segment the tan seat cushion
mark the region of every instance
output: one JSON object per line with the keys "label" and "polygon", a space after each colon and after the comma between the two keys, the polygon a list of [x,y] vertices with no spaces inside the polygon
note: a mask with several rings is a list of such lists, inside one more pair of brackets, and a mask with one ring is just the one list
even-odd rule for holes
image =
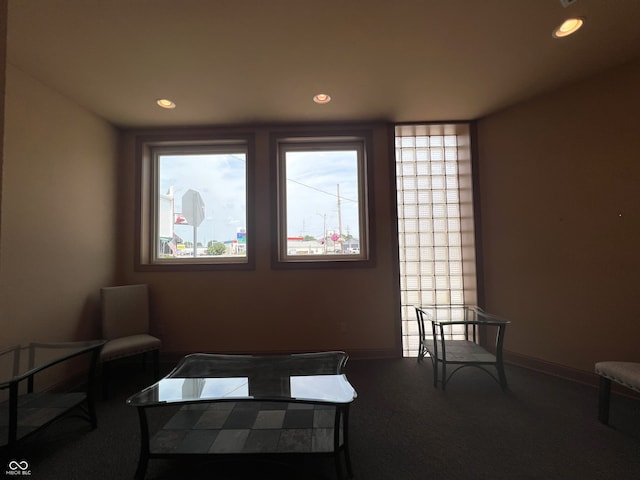
{"label": "tan seat cushion", "polygon": [[633,390],[640,391],[640,363],[632,362],[604,361],[595,364],[595,373]]}
{"label": "tan seat cushion", "polygon": [[102,361],[106,361],[154,350],[160,349],[161,345],[160,339],[147,334],[139,334],[110,340],[109,339],[102,349],[100,357]]}

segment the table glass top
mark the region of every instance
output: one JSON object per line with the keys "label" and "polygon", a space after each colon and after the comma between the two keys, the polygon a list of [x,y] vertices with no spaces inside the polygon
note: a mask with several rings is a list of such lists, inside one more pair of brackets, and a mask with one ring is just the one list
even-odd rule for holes
{"label": "table glass top", "polygon": [[173,371],[160,381],[129,398],[126,403],[135,406],[148,406],[172,403],[176,404],[233,400],[269,400],[295,402],[319,402],[333,404],[351,403],[356,397],[356,392],[342,372],[348,356],[342,352],[322,352],[303,354],[255,356],[247,355],[193,354],[183,358]]}
{"label": "table glass top", "polygon": [[104,340],[94,340],[90,341],[55,343],[33,343],[0,348],[0,388],[5,388],[13,382],[19,381],[38,371],[65,360],[92,350],[100,348],[105,342]]}

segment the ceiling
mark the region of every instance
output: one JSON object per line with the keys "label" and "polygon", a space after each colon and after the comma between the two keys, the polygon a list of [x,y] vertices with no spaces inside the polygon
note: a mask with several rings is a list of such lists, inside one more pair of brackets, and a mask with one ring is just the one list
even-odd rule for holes
{"label": "ceiling", "polygon": [[[7,62],[121,128],[225,124],[387,120],[397,122],[468,120],[478,118],[602,70],[640,57],[640,0],[576,0],[566,7],[558,0],[9,0]],[[569,16],[585,16],[585,27],[574,35],[563,39],[552,38],[551,31]],[[161,110],[154,101],[168,97],[178,105],[174,110]],[[327,93],[334,99],[324,106],[312,103],[315,93]]]}

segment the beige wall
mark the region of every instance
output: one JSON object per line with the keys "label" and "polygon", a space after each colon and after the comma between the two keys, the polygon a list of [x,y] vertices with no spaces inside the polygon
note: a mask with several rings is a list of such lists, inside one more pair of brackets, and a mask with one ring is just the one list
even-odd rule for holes
{"label": "beige wall", "polygon": [[0,251],[1,249],[1,227],[2,207],[3,165],[4,143],[4,119],[5,89],[6,56],[7,36],[7,22],[8,0],[0,0]]}
{"label": "beige wall", "polygon": [[33,341],[67,341],[97,337],[96,310],[99,287],[113,282],[115,275],[115,218],[118,133],[113,127],[9,64],[7,70],[4,141],[4,173],[3,182],[0,275],[0,317],[3,345]]}
{"label": "beige wall", "polygon": [[638,151],[640,100],[640,60],[620,68],[609,71],[577,84],[482,119],[478,125],[480,208],[482,223],[484,282],[487,308],[512,320],[506,339],[506,349],[522,356],[583,371],[592,371],[594,361],[609,359],[640,361],[640,311],[636,305],[640,290],[640,158]]}
{"label": "beige wall", "polygon": [[397,255],[395,225],[392,221],[394,194],[389,176],[394,167],[388,126],[376,126],[374,142],[375,217],[371,221],[377,239],[376,267],[370,268],[273,270],[271,266],[271,229],[275,223],[270,211],[272,190],[269,166],[269,129],[259,127],[256,139],[256,183],[253,207],[256,212],[256,232],[250,236],[257,241],[256,267],[254,271],[166,272],[134,272],[134,214],[133,210],[135,187],[135,132],[127,133],[124,144],[120,238],[123,249],[119,265],[125,267],[118,279],[123,283],[145,282],[150,284],[153,310],[163,332],[164,350],[167,355],[198,351],[215,352],[281,352],[343,349],[355,356],[390,356],[399,354],[399,309],[397,297],[398,276],[394,272]]}

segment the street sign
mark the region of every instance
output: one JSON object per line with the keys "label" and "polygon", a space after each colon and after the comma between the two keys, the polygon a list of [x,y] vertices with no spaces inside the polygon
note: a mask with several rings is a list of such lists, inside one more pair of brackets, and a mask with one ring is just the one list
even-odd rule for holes
{"label": "street sign", "polygon": [[196,227],[201,224],[205,217],[205,204],[199,192],[190,189],[182,196],[182,213],[188,224]]}

